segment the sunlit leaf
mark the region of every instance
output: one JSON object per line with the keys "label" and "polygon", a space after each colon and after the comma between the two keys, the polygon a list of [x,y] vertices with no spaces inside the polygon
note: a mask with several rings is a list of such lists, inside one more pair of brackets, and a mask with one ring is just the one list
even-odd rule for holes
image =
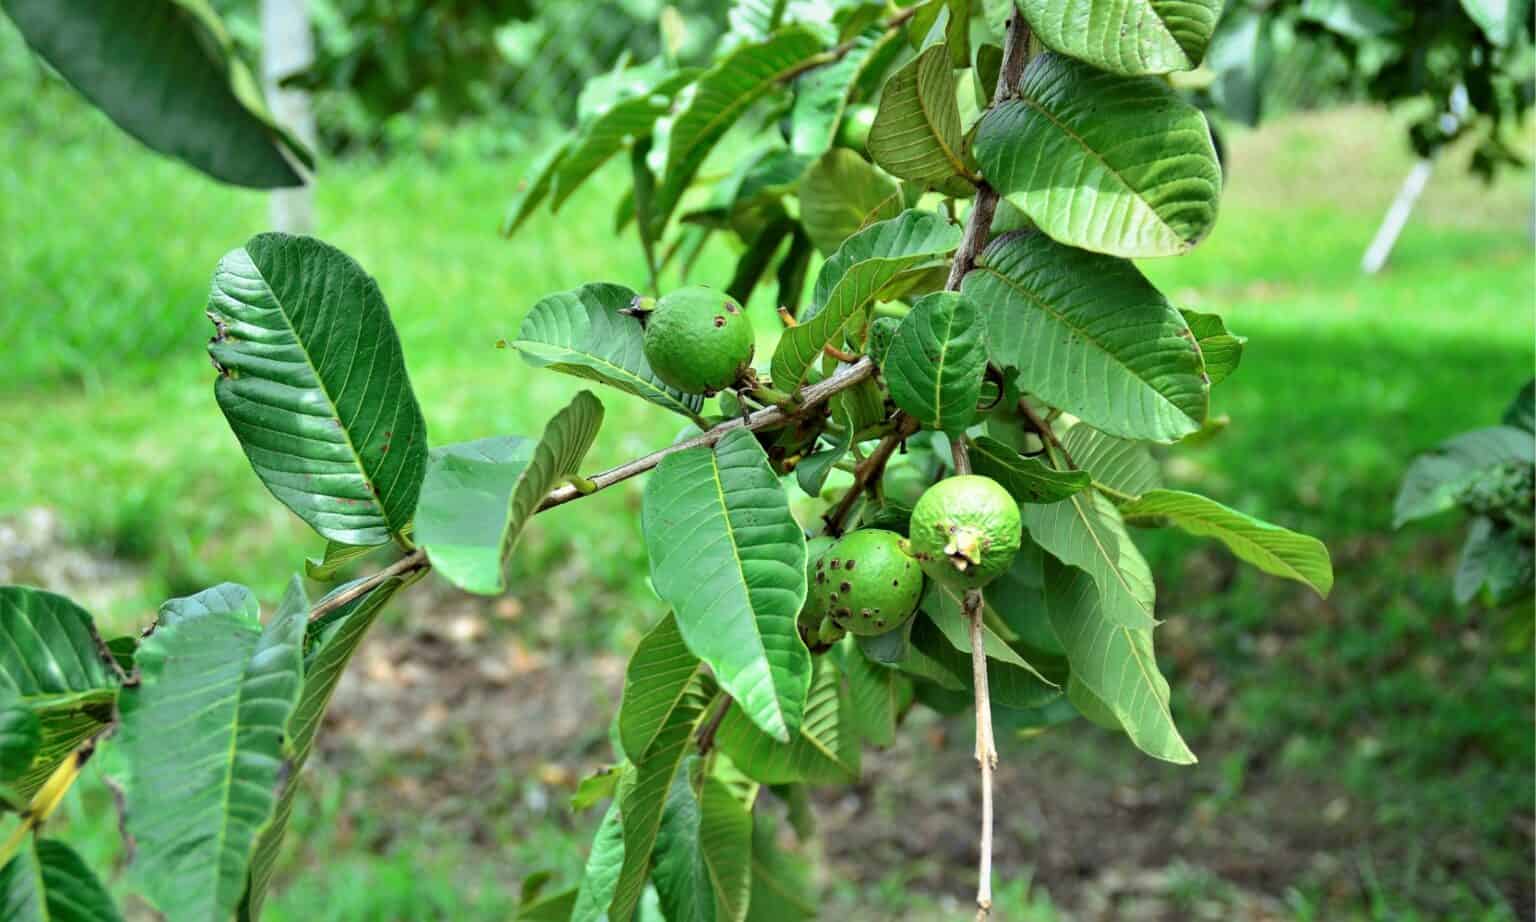
{"label": "sunlit leaf", "polygon": [[876,163],[890,174],[951,195],[968,195],[974,191],[962,153],[962,130],[948,48],[942,44],[927,48],[887,80],[869,136],[869,153]]}
{"label": "sunlit leaf", "polygon": [[1229,333],[1219,315],[1182,309],[1179,311],[1185,319],[1199,347],[1205,371],[1212,386],[1219,383],[1231,374],[1239,364],[1247,338]]}
{"label": "sunlit leaf", "polygon": [[1108,3],[1097,0],[1020,0],[1019,5],[1036,35],[1048,47],[1108,71],[1129,75],[1166,73],[1194,69],[1200,63],[1222,11],[1222,0],[1122,0]]}

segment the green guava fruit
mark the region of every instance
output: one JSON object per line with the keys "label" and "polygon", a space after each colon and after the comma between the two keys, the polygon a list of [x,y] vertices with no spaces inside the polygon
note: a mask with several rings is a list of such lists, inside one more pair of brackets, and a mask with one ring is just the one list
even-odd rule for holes
{"label": "green guava fruit", "polygon": [[644,313],[644,354],[653,371],[664,383],[685,393],[707,395],[737,383],[750,369],[756,346],[751,322],[741,305],[725,294],[702,286],[691,286],[670,292],[655,302],[654,307]]}
{"label": "green guava fruit", "polygon": [[877,110],[875,106],[866,104],[855,104],[848,107],[839,123],[835,144],[862,153],[867,151],[868,139]]}
{"label": "green guava fruit", "polygon": [[993,479],[977,475],[960,475],[945,479],[928,488],[914,507],[910,523],[910,547],[927,575],[945,585],[961,590],[982,587],[1007,570],[1021,544],[1022,526],[1018,505],[1011,495]]}
{"label": "green guava fruit", "polygon": [[814,566],[810,595],[837,627],[857,635],[876,635],[897,629],[915,612],[923,594],[924,577],[916,562],[902,547],[903,540],[898,533],[877,529],[863,529],[847,534],[820,558]]}
{"label": "green guava fruit", "polygon": [[815,565],[836,542],[833,537],[822,535],[808,540],[806,561],[807,593],[797,620],[797,627],[806,645],[813,650],[822,650],[839,640],[845,632],[834,624],[827,616],[826,599],[813,592],[815,581]]}

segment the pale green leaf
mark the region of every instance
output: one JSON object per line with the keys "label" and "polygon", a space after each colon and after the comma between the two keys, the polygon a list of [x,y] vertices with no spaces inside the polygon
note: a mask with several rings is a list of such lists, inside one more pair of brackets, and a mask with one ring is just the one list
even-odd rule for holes
{"label": "pale green leaf", "polygon": [[619,734],[625,755],[638,764],[649,755],[667,728],[673,725],[677,710],[688,705],[690,688],[702,674],[703,664],[687,647],[674,616],[668,613],[637,645],[627,666],[618,719]]}
{"label": "pale green leaf", "polygon": [[797,387],[825,348],[842,334],[844,325],[870,305],[884,286],[903,272],[942,264],[946,256],[959,244],[960,229],[934,213],[910,210],[893,219],[873,224],[847,239],[823,265],[817,279],[812,302],[804,322],[785,331],[774,354],[771,366],[773,385],[786,391]]}
{"label": "pale green leaf", "polygon": [[624,842],[619,799],[615,798],[605,814],[594,836],[569,918],[570,922],[602,922],[612,898],[624,863]]}
{"label": "pale green leaf", "polygon": [[735,428],[712,448],[698,446],[666,457],[650,476],[643,496],[642,525],[649,554],[652,580],[659,595],[671,605],[687,646],[712,669],[722,688],[736,700],[737,708],[773,737],[787,742],[799,725],[811,671],[809,654],[795,626],[806,591],[804,535],[789,510],[787,494],[752,432]]}
{"label": "pale green leaf", "polygon": [[1135,496],[1161,486],[1161,469],[1144,443],[1104,434],[1088,425],[1080,423],[1071,427],[1061,438],[1062,445],[1077,467],[1091,474],[1095,481],[1120,492]]}
{"label": "pale green leaf", "polygon": [[1530,27],[1532,12],[1530,0],[1461,0],[1461,4],[1466,13],[1483,31],[1491,44],[1501,48],[1518,44],[1520,33]]}
{"label": "pale green leaf", "polygon": [[1181,309],[1180,311],[1196,340],[1202,357],[1204,369],[1211,385],[1219,384],[1238,367],[1247,338],[1229,333],[1220,315]]}
{"label": "pale green leaf", "polygon": [[1221,14],[1223,0],[1021,0],[1019,5],[1036,35],[1047,47],[1109,71],[1126,75],[1157,74],[1194,69],[1200,64]]}
{"label": "pale green leaf", "polygon": [[1238,557],[1266,572],[1305,583],[1326,598],[1333,585],[1333,571],[1328,551],[1321,541],[1254,518],[1198,494],[1171,490],[1151,490],[1119,510],[1127,520],[1166,520],[1189,533],[1219,540]]}
{"label": "pale green leaf", "polygon": [[733,50],[698,78],[668,133],[666,167],[651,208],[650,221],[651,235],[657,238],[715,144],[750,107],[821,52],[821,42],[811,30],[793,25],[756,44],[744,45]]}
{"label": "pale green leaf", "polygon": [[1086,570],[1103,595],[1102,615],[1111,622],[1137,629],[1149,629],[1154,625],[1155,587],[1149,566],[1132,541],[1114,504],[1097,491],[1090,489],[1074,495],[1059,503],[1044,505],[1027,504],[1020,508],[1025,526],[1030,535],[1049,555],[1066,564]]}
{"label": "pale green leaf", "polygon": [[321,582],[332,582],[344,568],[376,551],[379,546],[356,546],[328,540],[320,558],[305,558],[305,572],[309,579]]}
{"label": "pale green leaf", "polygon": [[182,160],[214,178],[233,184],[261,188],[299,186],[305,181],[295,163],[314,169],[313,156],[267,112],[254,78],[236,54],[232,40],[206,0],[97,0],[89,4],[59,3],[54,0],[3,0],[3,6],[29,45],[118,126],[153,149]]}
{"label": "pale green leaf", "polygon": [[548,194],[553,183],[554,177],[573,140],[567,136],[547,149],[534,160],[520,181],[501,227],[501,234],[506,237],[511,237],[531,215]]}
{"label": "pale green leaf", "polygon": [[967,298],[958,292],[937,292],[919,299],[901,322],[883,359],[882,372],[895,405],[925,425],[956,436],[976,419],[982,382],[988,359],[986,316]]}
{"label": "pale green leaf", "polygon": [[61,841],[29,836],[14,856],[0,871],[0,918],[8,922],[120,922],[121,917],[105,887],[77,853]]}
{"label": "pale green leaf", "polygon": [[735,706],[728,710],[716,733],[717,745],[745,775],[765,784],[779,784],[803,781],[814,783],[847,783],[857,779],[860,771],[860,751],[858,734],[846,717],[849,707],[837,667],[827,656],[814,659],[814,672],[805,705],[804,719],[791,742],[779,742],[763,732]]}
{"label": "pale green leaf", "polygon": [[1044,504],[1058,502],[1087,488],[1092,480],[1086,471],[1053,469],[1037,458],[1023,457],[1015,450],[994,439],[983,436],[971,441],[970,458],[975,473],[991,478],[1003,486],[1015,500],[1021,503]]}
{"label": "pale green leaf", "polygon": [[257,840],[270,823],[294,756],[286,732],[303,684],[303,644],[309,609],[300,579],[295,577],[269,625],[263,630],[250,595],[227,585],[163,606],[157,625],[137,651],[139,682],[121,694],[122,746],[132,776],[127,795],[127,827],[136,844],[141,883],[170,922],[230,918],[242,900]]}
{"label": "pale green leaf", "polygon": [[948,47],[934,44],[901,68],[886,82],[868,140],[869,152],[875,163],[890,174],[949,195],[969,195],[975,191],[962,152],[962,129]]}
{"label": "pale green leaf", "polygon": [[1072,677],[1094,695],[1116,719],[1136,746],[1156,758],[1181,765],[1197,761],[1179,734],[1169,709],[1169,684],[1160,673],[1153,652],[1151,630],[1128,627],[1106,616],[1096,584],[1085,572],[1045,558],[1045,596],[1051,621],[1071,663]]}
{"label": "pale green leaf", "polygon": [[900,41],[898,32],[873,25],[851,39],[846,53],[836,62],[810,71],[798,78],[795,89],[795,98],[790,111],[790,147],[797,153],[816,157],[828,151],[837,135],[852,91],[868,68],[875,66],[882,60],[886,46]]}
{"label": "pale green leaf", "polygon": [[505,590],[505,571],[522,531],[550,490],[576,474],[594,440],[604,415],[602,405],[590,392],[581,391],[547,423],[543,435],[536,443],[516,437],[497,437],[433,449],[415,530],[416,540],[425,548],[437,572],[464,590],[493,596]]}
{"label": "pale green leaf", "polygon": [[408,525],[414,510],[427,459],[426,426],[410,385],[399,341],[377,283],[346,253],[312,238],[269,233],[256,236],[221,260],[214,276],[208,312],[218,332],[207,348],[221,372],[215,386],[216,399],[257,474],[274,495],[325,538],[351,545],[383,544]]}
{"label": "pale green leaf", "polygon": [[1018,370],[1020,388],[1106,432],[1133,438],[1170,442],[1197,430],[1208,413],[1209,387],[1202,373],[1200,353],[1184,319],[1131,263],[1058,244],[1041,234],[1027,232],[1002,236],[987,247],[963,282],[963,291],[986,314],[991,361],[1004,368]]}
{"label": "pale green leaf", "polygon": [[1430,516],[1454,507],[1460,489],[1489,469],[1511,463],[1536,464],[1536,441],[1530,432],[1510,426],[1496,426],[1461,433],[1415,459],[1405,475],[1394,505],[1394,527],[1400,527],[1409,521]]}
{"label": "pale green leaf", "polygon": [[603,283],[595,283],[542,298],[526,315],[511,345],[532,365],[603,383],[644,399],[697,421],[703,397],[684,394],[664,384],[656,377],[643,353],[643,331],[637,319],[619,313],[630,305],[637,293],[626,287]]}
{"label": "pale green leaf", "polygon": [[745,806],[733,796],[729,788],[717,777],[705,777],[696,797],[685,771],[675,780],[666,808],[656,846],[655,864],[652,876],[667,922],[742,922],[745,918],[751,891],[752,816]]}
{"label": "pale green leaf", "polygon": [[973,147],[983,173],[996,190],[1028,215],[1049,236],[1065,244],[1124,257],[1171,256],[1188,250],[1206,235],[1214,224],[1222,177],[1205,117],[1160,79],[1109,74],[1051,52],[1030,61],[1021,80],[1018,96],[993,109],[982,120]]}
{"label": "pale green leaf", "polygon": [[902,211],[903,197],[898,185],[853,151],[843,148],[834,148],[817,160],[805,174],[798,189],[801,222],[819,251],[830,255],[850,236],[871,224],[897,217]]}
{"label": "pale green leaf", "polygon": [[569,196],[577,188],[612,156],[638,139],[648,137],[657,118],[667,113],[676,94],[695,79],[699,72],[693,68],[662,74],[643,68],[634,68],[635,78],[625,83],[623,90],[588,121],[572,139],[555,167],[550,197],[552,211],[558,211]]}
{"label": "pale green leaf", "polygon": [[0,645],[0,708],[19,708],[31,713],[37,720],[38,741],[25,767],[8,766],[6,786],[20,799],[29,800],[67,756],[110,725],[122,676],[96,630],[89,614],[66,598],[37,589],[0,586],[0,636],[7,641]]}

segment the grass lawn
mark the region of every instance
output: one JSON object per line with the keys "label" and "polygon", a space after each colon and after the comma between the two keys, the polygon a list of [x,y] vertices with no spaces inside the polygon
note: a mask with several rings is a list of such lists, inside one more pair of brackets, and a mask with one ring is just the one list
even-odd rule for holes
{"label": "grass lawn", "polygon": [[[1351,791],[1350,818],[1394,838],[1381,854],[1398,859],[1422,842],[1421,887],[1392,870],[1343,895],[1298,883],[1285,898],[1294,919],[1506,919],[1512,892],[1530,890],[1532,664],[1514,616],[1454,609],[1448,595],[1458,526],[1446,521],[1391,535],[1390,500],[1410,456],[1463,429],[1493,422],[1535,363],[1529,173],[1484,188],[1464,175],[1459,155],[1439,169],[1384,275],[1364,279],[1356,264],[1410,162],[1399,125],[1382,112],[1351,109],[1291,119],[1230,137],[1229,182],[1217,231],[1190,256],[1143,267],[1181,305],[1220,313],[1250,341],[1241,367],[1213,398],[1232,426],[1208,445],[1169,452],[1168,477],[1258,515],[1324,537],[1338,559],[1338,589],[1325,605],[1227,563],[1195,541],[1157,533],[1147,539],[1163,588],[1176,707],[1203,756],[1213,812],[1242,808],[1246,779],[1278,765]],[[220,187],[145,153],[67,99],[54,105],[0,112],[0,415],[0,519],[40,505],[57,511],[73,542],[134,565],[139,577],[125,593],[65,585],[120,631],[148,624],[158,600],[232,578],[274,602],[289,572],[322,543],[264,493],[213,403],[202,305],[217,258],[266,225],[262,196]],[[611,231],[617,187],[601,176],[554,217],[541,213],[510,243],[495,236],[501,207],[520,176],[519,164],[460,158],[434,163],[405,159],[328,165],[319,179],[318,232],[373,272],[390,303],[434,444],[504,433],[532,434],[583,382],[533,370],[497,344],[540,296],[594,279],[637,284],[644,278],[636,245]],[[390,798],[363,778],[318,780],[297,827],[308,853],[327,859],[276,899],[269,919],[505,918],[500,883],[540,864],[570,870],[585,847],[557,803],[538,827],[492,827],[490,843],[461,841],[453,828],[381,818]],[[538,518],[522,543],[512,593],[527,612],[578,612],[579,635],[538,638],[559,656],[609,648],[654,618],[638,527],[639,481]],[[677,420],[624,395],[602,393],[609,415],[589,466],[604,467],[670,441]],[[69,824],[99,858],[116,852],[104,789],[94,780],[71,802]],[[1003,893],[1027,922],[1056,919],[1048,898],[1016,882]],[[696,278],[723,285],[732,254],[712,243]],[[850,907],[901,883],[898,877],[836,890]],[[1128,784],[1146,763],[1127,762]]]}

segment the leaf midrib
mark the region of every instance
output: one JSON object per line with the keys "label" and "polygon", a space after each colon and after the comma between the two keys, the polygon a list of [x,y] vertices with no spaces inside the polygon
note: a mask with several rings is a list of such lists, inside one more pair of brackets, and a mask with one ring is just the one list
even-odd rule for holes
{"label": "leaf midrib", "polygon": [[1116,581],[1142,612],[1155,620],[1154,612],[1145,606],[1125,579],[1116,559],[1111,557],[1107,549],[1102,542],[1089,517],[1080,504],[1080,500],[1085,496],[1090,499],[1099,493],[1090,488],[1068,497],[1079,519],[1090,536],[1102,560],[1107,563]]}

